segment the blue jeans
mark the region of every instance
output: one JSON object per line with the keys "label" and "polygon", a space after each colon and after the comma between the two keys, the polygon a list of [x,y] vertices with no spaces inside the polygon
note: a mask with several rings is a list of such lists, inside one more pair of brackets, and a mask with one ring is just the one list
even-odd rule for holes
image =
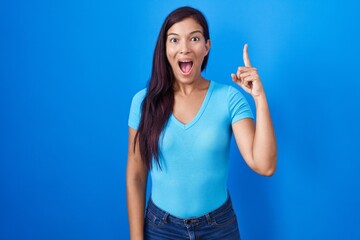
{"label": "blue jeans", "polygon": [[218,208],[200,217],[183,219],[171,215],[155,205],[150,198],[146,210],[144,226],[144,235],[146,240],[161,240],[166,239],[173,240],[179,240],[183,239],[190,240],[201,239],[208,240],[212,239],[231,240],[240,240],[240,235],[236,215],[232,206],[230,196],[229,194],[226,202]]}

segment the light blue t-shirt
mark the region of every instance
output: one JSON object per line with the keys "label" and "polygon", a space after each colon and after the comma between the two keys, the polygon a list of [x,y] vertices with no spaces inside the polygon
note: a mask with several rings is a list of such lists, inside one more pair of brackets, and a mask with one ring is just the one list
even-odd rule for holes
{"label": "light blue t-shirt", "polygon": [[[199,217],[221,206],[227,200],[227,182],[230,142],[232,134],[231,124],[245,118],[254,118],[248,103],[242,93],[232,86],[210,81],[209,87],[200,109],[192,121],[186,124],[181,123],[172,114],[160,137],[159,142],[161,171],[154,161],[150,172],[152,183],[151,198],[156,205],[168,213],[181,218]],[[141,105],[147,90],[143,89],[134,96],[132,101],[128,124],[129,126],[137,131],[141,115]]]}

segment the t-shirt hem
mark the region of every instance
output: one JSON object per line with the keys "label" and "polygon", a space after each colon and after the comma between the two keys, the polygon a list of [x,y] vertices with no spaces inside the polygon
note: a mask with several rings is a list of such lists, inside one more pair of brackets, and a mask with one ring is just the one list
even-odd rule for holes
{"label": "t-shirt hem", "polygon": [[238,121],[248,118],[253,119],[254,121],[254,117],[251,115],[240,115],[242,116],[234,117],[232,120],[232,124],[233,124]]}
{"label": "t-shirt hem", "polygon": [[138,126],[134,125],[130,123],[128,123],[128,127],[135,129],[133,130],[138,130]]}

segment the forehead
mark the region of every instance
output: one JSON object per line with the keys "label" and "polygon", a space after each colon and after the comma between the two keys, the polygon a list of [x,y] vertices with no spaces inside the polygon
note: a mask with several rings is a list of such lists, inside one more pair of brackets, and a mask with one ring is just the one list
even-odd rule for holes
{"label": "forehead", "polygon": [[195,31],[201,31],[203,34],[203,29],[199,23],[195,20],[192,18],[187,18],[183,20],[172,25],[167,32],[167,35],[172,34],[185,35]]}

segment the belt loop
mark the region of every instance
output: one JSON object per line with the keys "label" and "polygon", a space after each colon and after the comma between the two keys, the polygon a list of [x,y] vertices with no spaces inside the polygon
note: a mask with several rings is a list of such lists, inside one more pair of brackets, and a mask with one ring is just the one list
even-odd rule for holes
{"label": "belt loop", "polygon": [[208,213],[205,215],[208,223],[210,226],[212,223],[212,219]]}
{"label": "belt loop", "polygon": [[164,224],[165,223],[167,223],[167,219],[169,215],[170,214],[166,212],[163,217]]}

